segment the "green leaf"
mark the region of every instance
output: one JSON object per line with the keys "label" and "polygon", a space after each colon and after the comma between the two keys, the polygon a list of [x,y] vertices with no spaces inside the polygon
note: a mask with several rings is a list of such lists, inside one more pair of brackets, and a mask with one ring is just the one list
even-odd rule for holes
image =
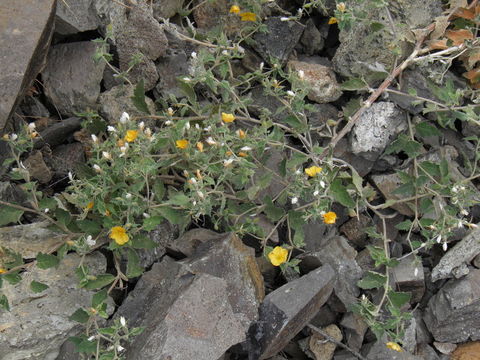
{"label": "green leaf", "polygon": [[161,216],[152,216],[148,218],[145,218],[143,221],[143,229],[146,231],[151,231],[153,230],[160,224],[164,221],[164,218]]}
{"label": "green leaf", "polygon": [[141,334],[145,329],[145,327],[136,327],[130,330],[130,335],[132,336],[136,336]]}
{"label": "green leaf", "polygon": [[91,235],[95,235],[99,233],[101,230],[101,224],[97,223],[97,222],[92,220],[84,219],[85,220],[80,220],[76,221],[76,225],[80,228],[79,229],[86,233]]}
{"label": "green leaf", "polygon": [[87,323],[88,319],[89,321],[90,316],[86,311],[81,308],[78,308],[69,318],[69,320],[75,321],[81,323]]}
{"label": "green leaf", "polygon": [[352,78],[342,83],[341,86],[342,90],[351,91],[361,90],[364,89],[368,88],[368,84],[366,84],[364,80],[360,78]]}
{"label": "green leaf", "polygon": [[303,218],[304,213],[300,211],[290,210],[288,213],[288,222],[291,228],[295,230],[302,228],[305,224],[305,220]]}
{"label": "green leaf", "polygon": [[290,116],[286,116],[282,121],[291,126],[292,129],[299,132],[304,132],[306,129],[306,125],[300,121],[297,117],[293,115],[288,115]]}
{"label": "green leaf", "polygon": [[114,276],[110,274],[102,274],[97,276],[96,275],[95,279],[89,280],[84,286],[85,289],[92,290],[102,288],[105,286],[109,285],[111,283],[115,280],[115,276]]}
{"label": "green leaf", "polygon": [[340,179],[335,179],[330,185],[330,190],[335,200],[341,204],[346,207],[351,208],[355,207],[355,203],[348,193],[345,186],[342,183]]}
{"label": "green leaf", "polygon": [[44,198],[39,201],[39,207],[41,210],[48,209],[51,211],[55,210],[57,206],[57,201],[53,198]]}
{"label": "green leaf", "polygon": [[49,286],[45,284],[36,281],[32,281],[30,284],[30,288],[34,293],[38,293],[42,292],[48,288],[49,288]]}
{"label": "green leaf", "polygon": [[92,296],[92,306],[93,308],[97,308],[100,305],[106,300],[108,296],[107,289],[104,289],[96,293]]}
{"label": "green leaf", "polygon": [[134,90],[134,96],[132,97],[131,98],[134,105],[138,110],[144,113],[149,114],[150,114],[147,103],[146,104],[145,97],[144,81],[143,79],[139,81]]}
{"label": "green leaf", "polygon": [[140,261],[138,256],[136,252],[132,249],[128,249],[127,261],[127,269],[126,274],[128,278],[134,278],[139,276],[143,274],[144,270],[144,269],[139,263]]}
{"label": "green leaf", "polygon": [[421,137],[436,136],[440,136],[441,132],[433,125],[427,122],[419,122],[415,127],[416,133],[418,133]]}
{"label": "green leaf", "polygon": [[11,285],[15,285],[19,283],[22,279],[23,278],[19,275],[18,271],[15,271],[15,272],[8,274],[3,275],[3,279],[4,279],[10,283]]}
{"label": "green leaf", "polygon": [[185,95],[191,103],[196,103],[197,99],[196,94],[192,85],[184,81],[182,80],[184,79],[180,79],[179,78],[178,83],[180,89]]}
{"label": "green leaf", "polygon": [[37,263],[37,267],[41,269],[46,269],[58,266],[58,265],[60,261],[56,256],[49,254],[38,253],[36,257]]}
{"label": "green leaf", "polygon": [[158,244],[145,235],[136,235],[132,240],[132,247],[136,249],[153,249],[159,246],[159,244]]}
{"label": "green leaf", "polygon": [[406,231],[409,230],[412,224],[412,221],[410,220],[406,220],[404,221],[399,223],[395,225],[395,229],[396,227],[398,230],[402,230]]}
{"label": "green leaf", "polygon": [[264,210],[265,214],[269,220],[274,221],[274,222],[279,220],[285,213],[283,209],[275,206],[274,205],[271,198],[269,197],[265,197],[264,201],[265,205],[266,205]]}
{"label": "green leaf", "polygon": [[370,25],[372,31],[375,32],[380,30],[384,28],[385,27],[382,23],[376,22],[372,22]]}
{"label": "green leaf", "polygon": [[12,207],[6,205],[2,205],[0,208],[0,226],[4,226],[9,224],[18,222],[22,216],[24,212],[23,210],[16,209]]}
{"label": "green leaf", "polygon": [[55,211],[55,215],[58,221],[65,226],[67,226],[71,221],[71,217],[70,213],[62,209],[58,208]]}
{"label": "green leaf", "polygon": [[182,224],[185,220],[185,216],[183,212],[172,208],[166,207],[160,207],[155,210],[159,213],[165,218],[172,224],[178,225]]}
{"label": "green leaf", "polygon": [[385,151],[386,154],[397,153],[404,152],[411,158],[415,157],[421,154],[422,144],[414,140],[411,140],[408,136],[404,134],[400,134],[395,141],[393,141]]}
{"label": "green leaf", "polygon": [[157,180],[153,185],[152,189],[155,194],[155,198],[159,201],[161,202],[162,201],[165,194],[165,187],[163,182],[159,180]]}
{"label": "green leaf", "polygon": [[9,303],[7,297],[4,295],[0,295],[0,309],[3,309],[7,311],[10,311]]}
{"label": "green leaf", "polygon": [[379,273],[371,271],[368,271],[366,275],[358,282],[358,286],[363,289],[372,289],[379,288],[383,287],[386,283],[386,276],[383,275]]}
{"label": "green leaf", "polygon": [[390,301],[393,306],[399,309],[411,300],[411,293],[401,292],[389,291],[388,293],[388,297]]}

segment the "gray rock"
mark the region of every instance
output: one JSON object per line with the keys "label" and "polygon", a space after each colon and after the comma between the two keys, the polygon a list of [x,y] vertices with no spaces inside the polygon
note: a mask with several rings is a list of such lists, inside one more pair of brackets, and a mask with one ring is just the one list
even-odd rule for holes
{"label": "gray rock", "polygon": [[77,112],[84,112],[89,109],[94,109],[100,92],[100,85],[103,75],[105,64],[103,61],[95,62],[93,59],[97,45],[91,42],[78,42],[74,43],[60,44],[52,47],[49,53],[47,66],[42,73],[46,97],[56,108],[60,114],[72,116]]}
{"label": "gray rock", "polygon": [[349,220],[340,227],[340,231],[348,240],[352,244],[358,249],[362,249],[366,246],[368,241],[368,237],[365,231],[365,228],[372,225],[372,221],[370,217],[363,214],[360,214],[358,217],[354,217]]}
{"label": "gray rock", "polygon": [[137,54],[141,54],[142,58],[141,62],[133,67],[127,76],[134,84],[143,79],[144,81],[145,90],[150,90],[154,88],[158,78],[157,70],[153,61],[166,53],[168,42],[162,27],[149,11],[149,6],[134,6],[129,13],[128,18],[123,27],[117,32],[116,37],[117,50],[119,59],[119,66],[121,71],[127,71],[131,66],[131,62]]}
{"label": "gray rock", "polygon": [[170,222],[166,221],[161,224],[157,226],[154,230],[148,232],[148,236],[151,240],[159,245],[153,249],[142,249],[136,250],[140,261],[139,265],[144,268],[148,268],[158,261],[164,256],[166,252],[166,248],[178,237],[179,233],[178,227],[169,223]]}
{"label": "gray rock", "polygon": [[285,346],[316,314],[332,293],[335,275],[334,271],[329,265],[325,265],[296,280],[285,285],[268,294],[259,309],[259,321],[249,329],[249,359],[265,359],[282,350]]}
{"label": "gray rock", "polygon": [[[392,199],[393,201],[407,197],[400,195],[392,193],[402,184],[400,177],[396,172],[392,174],[388,174],[372,175],[371,178],[376,187],[378,188],[385,198],[387,200]],[[390,206],[401,214],[408,216],[414,216],[414,212],[411,208],[408,203],[397,203]]]}
{"label": "gray rock", "polygon": [[454,270],[470,263],[476,256],[480,254],[480,227],[472,231],[463,239],[445,253],[436,266],[432,269],[432,281],[434,282],[440,279],[451,278]]}
{"label": "gray rock", "polygon": [[371,161],[375,161],[390,143],[398,134],[407,129],[407,124],[405,116],[402,111],[396,108],[394,103],[388,102],[377,102],[364,112],[357,123],[352,130],[351,135],[351,140],[352,152],[365,158]]}
{"label": "gray rock", "polygon": [[48,229],[50,222],[46,221],[29,224],[0,228],[0,247],[7,248],[22,255],[23,259],[32,259],[36,257],[39,252],[47,253],[51,249],[65,242],[66,238],[65,234],[58,233]]}
{"label": "gray rock", "polygon": [[100,26],[100,21],[97,15],[94,5],[94,0],[77,0],[73,1],[65,0],[61,0],[57,2],[55,25],[55,32],[62,35],[69,35],[87,31],[95,30]]}
{"label": "gray rock", "polygon": [[338,99],[342,94],[339,84],[337,82],[335,74],[330,67],[319,64],[314,64],[301,61],[289,61],[287,66],[296,71],[300,70],[304,72],[304,80],[310,90],[307,96],[311,100],[321,104],[332,102]]}
{"label": "gray rock", "polygon": [[364,336],[368,328],[368,326],[364,320],[357,314],[351,312],[347,312],[343,317],[340,323],[344,331],[347,345],[352,349],[356,351],[359,351],[362,345],[364,338]]}
{"label": "gray rock", "polygon": [[65,142],[70,135],[81,128],[82,118],[73,117],[72,118],[68,118],[55,123],[40,132],[40,136],[35,139],[34,146],[37,150],[41,148],[46,144],[50,145],[52,148],[61,144]]}
{"label": "gray rock", "polygon": [[389,341],[385,337],[384,338],[374,343],[371,347],[366,357],[369,360],[387,360],[385,359],[392,360],[425,360],[418,356],[414,355],[407,351],[398,352],[394,350],[387,348],[385,344]]}
{"label": "gray rock", "polygon": [[457,343],[469,340],[480,340],[480,318],[478,314],[480,310],[480,269],[475,269],[462,279],[449,280],[440,290],[437,294],[430,299],[428,306],[425,312],[424,320],[427,327],[434,337],[436,341]]}
{"label": "gray rock", "polygon": [[441,360],[441,359],[433,348],[427,344],[421,344],[417,346],[416,353],[416,354],[422,358],[422,360]]}
{"label": "gray rock", "polygon": [[361,177],[365,177],[372,169],[375,163],[375,162],[368,160],[361,156],[356,155],[350,150],[350,146],[347,138],[342,138],[337,144],[334,149],[334,156],[343,160],[352,165]]}
{"label": "gray rock", "polygon": [[209,241],[222,239],[224,236],[224,234],[220,234],[210,230],[201,228],[196,228],[198,229],[193,229],[183,234],[172,242],[167,246],[168,252],[176,254],[179,256],[190,257],[194,254],[196,250],[200,245]]}
{"label": "gray rock", "polygon": [[226,280],[208,274],[200,273],[194,274],[186,270],[183,265],[174,262],[167,257],[160,263],[154,264],[152,270],[144,274],[133,291],[119,309],[118,314],[126,317],[132,326],[146,326],[146,331],[140,336],[135,338],[129,347],[127,353],[128,359],[169,359],[173,360],[194,359],[205,360],[218,359],[229,348],[245,339],[245,328],[239,318],[241,314],[235,313],[229,300],[229,292]]}
{"label": "gray rock", "polygon": [[[134,93],[134,87],[127,85],[119,85],[101,94],[98,99],[99,109],[99,114],[112,125],[116,124],[119,120],[123,112],[127,112],[131,117],[144,115],[133,104],[131,98]],[[150,111],[150,113],[154,113],[155,109],[154,103],[150,98],[146,97],[145,100]]]}
{"label": "gray rock", "polygon": [[301,44],[305,54],[310,55],[314,55],[318,53],[323,49],[325,42],[324,36],[322,34],[315,25],[314,21],[310,17],[305,24],[305,29],[300,39],[300,44]]}
{"label": "gray rock", "polygon": [[[285,153],[276,149],[272,149],[266,152],[263,159],[260,159],[266,168],[271,170],[271,172],[279,176],[273,175],[271,183],[264,189],[259,190],[256,198],[262,199],[266,196],[270,196],[273,200],[286,186],[280,174],[280,168],[281,163],[286,155]],[[265,173],[256,171],[253,177],[254,184],[257,184]]]}
{"label": "gray rock", "polygon": [[[22,274],[23,282],[13,286],[4,281],[2,289],[3,294],[8,298],[10,305],[10,311],[0,313],[0,321],[3,330],[0,334],[0,360],[21,360],[25,359],[38,360],[51,360],[57,357],[61,345],[68,337],[78,334],[84,328],[78,323],[68,319],[78,308],[88,306],[91,302],[91,298],[94,292],[78,288],[78,281],[75,272],[80,263],[81,258],[75,254],[67,254],[60,263],[59,267],[45,270],[34,269]],[[93,275],[103,273],[106,268],[106,261],[103,255],[97,252],[92,255],[87,255],[83,260],[83,264],[88,267]],[[30,283],[34,280],[45,284],[50,287],[40,293],[33,293],[30,289]],[[108,313],[113,311],[113,302],[109,300]]]}
{"label": "gray rock", "polygon": [[27,199],[27,194],[16,184],[9,182],[5,182],[1,181],[0,184],[0,200],[20,205],[25,206],[29,206]]}
{"label": "gray rock", "polygon": [[[336,344],[325,339],[325,337],[318,333],[312,330],[312,335],[306,338],[301,340],[301,346],[303,343],[304,350],[307,355],[311,358],[317,360],[331,360],[337,346]],[[343,338],[341,331],[335,324],[331,324],[321,330],[329,336],[334,339],[340,342]]]}
{"label": "gray rock", "polygon": [[225,22],[229,9],[228,4],[226,0],[213,0],[206,3],[200,1],[196,1],[196,5],[193,11],[193,16],[196,24],[199,29],[204,30],[209,30],[216,26],[220,25]]}
{"label": "gray rock", "polygon": [[123,28],[124,24],[128,21],[127,16],[128,8],[120,5],[114,1],[108,0],[93,0],[93,4],[97,15],[100,20],[101,26],[100,30],[104,35],[106,32],[106,27],[111,24],[111,33],[114,44],[116,43],[116,36],[119,31]]}
{"label": "gray rock", "polygon": [[47,108],[39,101],[37,97],[31,96],[26,96],[23,100],[19,107],[24,114],[29,117],[34,118],[43,118],[41,117],[49,118],[50,114]]}
{"label": "gray rock", "polygon": [[279,17],[269,17],[264,23],[267,27],[268,33],[263,33],[259,32],[255,33],[254,38],[256,42],[254,48],[262,57],[267,63],[270,63],[270,57],[272,57],[281,63],[285,63],[299,40],[303,32],[303,25],[293,21],[281,21]]}
{"label": "gray rock", "polygon": [[21,2],[14,0],[4,0],[2,4],[2,9],[0,13],[0,42],[2,49],[0,56],[0,61],[2,68],[0,75],[0,119],[0,131],[5,127],[7,120],[11,117],[25,92],[45,65],[45,60],[53,31],[56,0],[26,0]]}
{"label": "gray rock", "polygon": [[85,153],[84,146],[78,142],[57,146],[52,152],[51,157],[46,160],[50,167],[54,171],[54,175],[58,177],[64,177],[68,175],[68,171],[74,173],[76,168],[81,164],[85,163]]}
{"label": "gray rock", "polygon": [[153,9],[153,16],[159,21],[162,19],[168,19],[174,16],[178,11],[182,9],[185,0],[154,0],[152,5]]}
{"label": "gray rock", "polygon": [[432,343],[438,351],[443,354],[450,355],[457,347],[457,345],[452,343],[444,342],[438,342],[436,341]]}
{"label": "gray rock", "polygon": [[398,265],[392,269],[392,277],[398,290],[405,292],[410,292],[412,296],[410,301],[412,304],[420,302],[425,292],[425,283],[423,267],[421,259],[415,258],[415,256],[408,256],[400,261]]}
{"label": "gray rock", "polygon": [[45,184],[49,183],[53,176],[51,171],[46,164],[43,157],[42,153],[38,150],[34,150],[24,161],[23,163],[28,171],[31,177],[39,181],[40,183]]}
{"label": "gray rock", "polygon": [[287,115],[285,111],[281,110],[285,107],[276,97],[264,94],[264,88],[260,86],[253,88],[249,95],[252,101],[248,106],[248,110],[254,116],[258,118],[262,116],[267,116],[274,121],[281,122],[285,119]]}
{"label": "gray rock", "polygon": [[168,97],[172,95],[178,98],[182,98],[185,95],[179,86],[177,79],[179,77],[187,75],[189,72],[189,59],[187,53],[181,49],[173,50],[168,49],[167,54],[160,58],[157,63],[157,71],[159,75],[159,81],[154,90],[162,97]]}

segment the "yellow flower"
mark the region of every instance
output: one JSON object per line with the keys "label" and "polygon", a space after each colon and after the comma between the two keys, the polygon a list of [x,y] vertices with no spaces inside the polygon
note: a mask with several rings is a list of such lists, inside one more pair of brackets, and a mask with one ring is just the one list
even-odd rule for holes
{"label": "yellow flower", "polygon": [[334,224],[336,221],[337,216],[335,212],[329,211],[331,212],[328,212],[323,215],[324,223],[329,224]]}
{"label": "yellow flower", "polygon": [[337,18],[333,17],[332,17],[328,20],[328,24],[330,25],[338,23],[338,22]]}
{"label": "yellow flower", "polygon": [[129,241],[129,237],[124,228],[120,226],[116,226],[111,229],[111,231],[109,237],[115,241],[118,245],[123,245]]}
{"label": "yellow flower", "polygon": [[281,264],[286,262],[288,257],[288,250],[284,249],[283,247],[277,246],[268,254],[268,257],[273,266],[277,266],[281,265]]}
{"label": "yellow flower", "polygon": [[231,13],[238,14],[240,11],[240,7],[237,5],[232,5],[229,11]]}
{"label": "yellow flower", "polygon": [[227,156],[232,156],[233,154],[233,152],[228,150],[225,154]]}
{"label": "yellow flower", "polygon": [[105,211],[105,215],[108,217],[112,214],[110,212],[107,208]]}
{"label": "yellow flower", "polygon": [[189,143],[189,141],[185,139],[180,139],[182,140],[177,140],[176,143],[176,147],[180,149],[186,149],[188,147]]}
{"label": "yellow flower", "polygon": [[248,155],[248,154],[244,152],[240,152],[239,151],[238,156],[243,157],[247,157]]}
{"label": "yellow flower", "polygon": [[256,21],[256,14],[255,14],[251,12],[245,12],[240,14],[241,20],[242,21]]}
{"label": "yellow flower", "polygon": [[136,130],[128,130],[126,133],[126,137],[125,135],[124,140],[128,142],[132,142],[136,139],[138,135],[138,131]]}
{"label": "yellow flower", "polygon": [[246,138],[246,134],[243,130],[239,129],[238,131],[237,129],[237,135],[238,135],[240,139],[244,139]]}
{"label": "yellow flower", "polygon": [[222,111],[222,121],[226,123],[230,123],[234,121],[235,120],[235,116],[233,114],[227,113],[223,113]]}
{"label": "yellow flower", "polygon": [[338,3],[336,7],[338,11],[343,12],[347,11],[346,10],[346,6],[344,2],[340,2],[342,3]]}
{"label": "yellow flower", "polygon": [[74,246],[75,244],[75,242],[71,240],[67,240],[69,241],[66,241],[66,244],[70,246]]}
{"label": "yellow flower", "polygon": [[202,142],[197,142],[196,145],[197,149],[201,152],[203,152],[204,146]]}
{"label": "yellow flower", "polygon": [[6,269],[2,268],[0,268],[0,274],[6,273],[8,271]]}
{"label": "yellow flower", "polygon": [[117,146],[120,147],[126,146],[125,145],[125,141],[121,139],[120,138],[117,142]]}
{"label": "yellow flower", "polygon": [[394,342],[387,342],[386,344],[387,348],[391,349],[398,352],[402,352],[403,350],[400,345]]}
{"label": "yellow flower", "polygon": [[94,202],[92,201],[88,203],[86,207],[86,210],[89,210],[93,208],[94,204]]}
{"label": "yellow flower", "polygon": [[315,176],[322,171],[322,168],[317,166],[312,166],[310,167],[305,169],[305,172],[308,176],[313,177]]}

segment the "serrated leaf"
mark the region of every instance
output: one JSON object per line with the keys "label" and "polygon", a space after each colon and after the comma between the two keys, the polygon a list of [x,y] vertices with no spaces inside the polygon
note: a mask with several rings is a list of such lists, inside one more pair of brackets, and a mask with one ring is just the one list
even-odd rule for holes
{"label": "serrated leaf", "polygon": [[185,217],[183,212],[182,211],[167,207],[161,207],[156,209],[157,212],[162,216],[168,220],[171,224],[178,225],[182,224],[185,220]]}
{"label": "serrated leaf", "polygon": [[341,180],[337,179],[335,179],[330,185],[330,190],[335,200],[341,204],[346,207],[351,208],[355,207],[355,203],[354,201],[348,193],[345,186],[342,184]]}
{"label": "serrated leaf", "polygon": [[7,310],[5,311],[10,311],[9,303],[7,297],[4,295],[0,295],[0,309]]}
{"label": "serrated leaf", "polygon": [[92,296],[92,306],[93,308],[97,308],[100,305],[106,300],[108,296],[107,289],[104,289],[96,293]]}
{"label": "serrated leaf", "polygon": [[136,86],[134,90],[134,94],[131,98],[134,105],[138,110],[144,113],[149,114],[150,114],[147,103],[146,104],[145,97],[144,81],[145,80],[141,79]]}
{"label": "serrated leaf", "polygon": [[127,260],[127,269],[126,274],[128,278],[134,278],[139,276],[143,274],[144,270],[144,269],[139,263],[140,261],[138,256],[136,252],[132,249],[128,249]]}
{"label": "serrated leaf", "polygon": [[6,205],[2,205],[0,208],[0,226],[4,226],[9,224],[12,223],[17,223],[20,219],[25,211],[17,209]]}
{"label": "serrated leaf", "polygon": [[368,88],[368,84],[366,84],[364,80],[360,78],[352,78],[342,83],[341,86],[342,90],[351,91],[362,90]]}
{"label": "serrated leaf", "polygon": [[100,274],[102,275],[97,275],[95,279],[91,280],[88,280],[84,286],[85,289],[92,290],[102,288],[105,286],[109,285],[111,283],[115,280],[115,276],[114,276],[110,274]]}
{"label": "serrated leaf", "polygon": [[60,261],[56,256],[49,254],[38,253],[36,257],[37,263],[37,267],[41,269],[46,269],[58,266],[58,265]]}
{"label": "serrated leaf", "polygon": [[67,226],[71,221],[71,216],[69,212],[59,208],[58,207],[55,211],[55,216],[59,222],[65,226]]}
{"label": "serrated leaf", "polygon": [[386,276],[376,272],[368,271],[366,275],[357,283],[359,287],[366,290],[367,289],[371,289],[380,288],[384,286],[386,282]]}
{"label": "serrated leaf", "polygon": [[92,220],[84,219],[85,220],[80,220],[76,221],[76,225],[77,225],[79,229],[86,233],[91,235],[95,235],[99,233],[101,230],[101,224],[97,223],[97,222]]}
{"label": "serrated leaf", "polygon": [[157,201],[163,201],[163,198],[165,194],[165,187],[163,182],[159,180],[157,180],[153,185],[152,189],[155,194],[155,199],[156,197]]}
{"label": "serrated leaf", "polygon": [[390,301],[393,306],[399,309],[411,300],[411,293],[401,292],[389,291],[388,293],[388,297]]}
{"label": "serrated leaf", "polygon": [[405,220],[395,225],[395,228],[399,229],[397,230],[401,230],[405,231],[409,230],[412,224],[412,221],[410,220]]}
{"label": "serrated leaf", "polygon": [[34,281],[33,280],[30,284],[30,288],[34,293],[38,293],[42,292],[47,289],[49,288],[49,286],[40,282]]}
{"label": "serrated leaf", "polygon": [[418,133],[421,137],[436,136],[440,136],[441,132],[433,125],[427,122],[419,122],[415,127],[416,133]]}
{"label": "serrated leaf", "polygon": [[148,218],[145,218],[143,221],[143,229],[146,231],[151,231],[155,229],[158,225],[162,223],[164,218],[161,216],[152,216]]}
{"label": "serrated leaf", "polygon": [[180,90],[186,95],[188,99],[191,103],[195,103],[197,99],[196,94],[192,86],[188,83],[182,80],[179,80],[178,83]]}
{"label": "serrated leaf", "polygon": [[283,209],[275,206],[274,205],[270,197],[266,197],[264,200],[265,206],[264,212],[268,219],[275,222],[279,220],[285,213]]}
{"label": "serrated leaf", "polygon": [[12,285],[15,285],[19,283],[22,279],[23,278],[19,275],[18,271],[15,271],[15,272],[3,275],[3,279],[4,279]]}
{"label": "serrated leaf", "polygon": [[81,323],[85,323],[89,320],[90,316],[86,311],[81,308],[78,308],[69,318],[69,320],[75,321]]}
{"label": "serrated leaf", "polygon": [[142,234],[143,235],[136,235],[132,240],[132,247],[136,249],[153,249],[159,246],[159,244],[158,244],[152,240],[147,236]]}

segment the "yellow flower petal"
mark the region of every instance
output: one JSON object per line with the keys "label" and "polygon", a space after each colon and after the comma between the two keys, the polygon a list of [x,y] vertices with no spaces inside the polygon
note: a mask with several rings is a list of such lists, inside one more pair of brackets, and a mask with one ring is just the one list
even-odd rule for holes
{"label": "yellow flower petal", "polygon": [[281,264],[286,262],[288,257],[288,250],[284,249],[283,247],[277,246],[267,255],[272,265],[277,266],[281,265]]}
{"label": "yellow flower petal", "polygon": [[248,155],[248,154],[244,152],[240,152],[239,151],[238,156],[243,157],[247,157]]}
{"label": "yellow flower petal", "polygon": [[240,11],[240,7],[237,5],[232,5],[229,11],[231,13],[238,14]]}
{"label": "yellow flower petal", "polygon": [[398,352],[402,352],[403,350],[400,345],[394,342],[387,342],[386,344],[387,348],[391,349]]}
{"label": "yellow flower petal", "polygon": [[86,210],[89,210],[93,208],[94,204],[94,202],[92,201],[88,203],[86,207]]}
{"label": "yellow flower petal", "polygon": [[203,152],[204,146],[202,142],[197,142],[196,145],[197,149],[201,152]]}
{"label": "yellow flower petal", "polygon": [[330,25],[338,23],[338,22],[337,18],[333,17],[332,17],[328,20],[328,24]]}
{"label": "yellow flower petal", "polygon": [[136,139],[138,135],[138,131],[136,130],[128,130],[126,133],[126,137],[125,135],[124,140],[128,142],[132,142]]}
{"label": "yellow flower petal", "polygon": [[188,148],[189,144],[189,141],[185,139],[180,139],[182,140],[177,140],[176,143],[176,147],[180,149],[184,149]]}
{"label": "yellow flower petal", "polygon": [[111,229],[111,231],[109,237],[115,241],[118,245],[123,245],[129,241],[129,237],[124,228],[120,226],[116,226]]}
{"label": "yellow flower petal", "polygon": [[222,121],[226,123],[230,123],[234,121],[235,120],[235,116],[233,114],[227,113],[223,113],[222,111],[221,118],[222,116]]}
{"label": "yellow flower petal", "polygon": [[336,221],[337,216],[335,212],[330,211],[330,212],[325,213],[323,216],[323,220],[325,224],[334,224]]}
{"label": "yellow flower petal", "polygon": [[322,168],[317,166],[312,166],[310,167],[305,169],[305,172],[308,176],[313,177],[315,176],[322,171]]}
{"label": "yellow flower petal", "polygon": [[255,14],[251,12],[245,12],[240,14],[241,20],[242,21],[256,21],[256,14]]}
{"label": "yellow flower petal", "polygon": [[2,268],[0,268],[0,274],[6,273],[8,271],[6,269]]}
{"label": "yellow flower petal", "polygon": [[239,129],[238,131],[237,129],[237,135],[238,135],[240,139],[244,139],[246,138],[246,134],[243,130]]}

